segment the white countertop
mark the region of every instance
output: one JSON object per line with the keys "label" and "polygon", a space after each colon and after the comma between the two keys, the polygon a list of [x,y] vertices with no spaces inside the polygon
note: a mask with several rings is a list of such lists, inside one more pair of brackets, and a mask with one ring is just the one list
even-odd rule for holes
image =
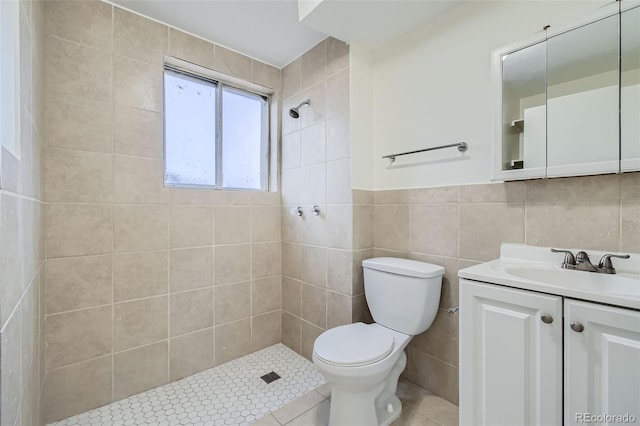
{"label": "white countertop", "polygon": [[[540,292],[636,309],[640,309],[640,253],[625,253],[631,255],[631,259],[613,259],[613,263],[618,273],[612,275],[606,274],[564,269],[560,267],[565,255],[560,253],[551,253],[549,248],[510,244],[503,244],[500,259],[459,270],[459,277],[472,280],[503,285],[510,287]],[[606,252],[586,250],[593,264],[597,266],[599,259]],[[573,249],[574,254],[579,250]]]}

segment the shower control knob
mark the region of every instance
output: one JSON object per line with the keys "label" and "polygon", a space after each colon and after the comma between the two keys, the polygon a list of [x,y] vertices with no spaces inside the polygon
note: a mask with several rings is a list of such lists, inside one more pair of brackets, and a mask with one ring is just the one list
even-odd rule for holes
{"label": "shower control knob", "polygon": [[584,331],[584,326],[581,322],[575,321],[573,322],[571,322],[570,326],[572,330],[579,333]]}
{"label": "shower control knob", "polygon": [[387,403],[386,410],[389,414],[393,413],[394,409],[392,404],[390,402],[388,405]]}
{"label": "shower control knob", "polygon": [[541,315],[541,321],[546,324],[550,324],[553,323],[553,319],[554,320],[552,315],[545,313]]}

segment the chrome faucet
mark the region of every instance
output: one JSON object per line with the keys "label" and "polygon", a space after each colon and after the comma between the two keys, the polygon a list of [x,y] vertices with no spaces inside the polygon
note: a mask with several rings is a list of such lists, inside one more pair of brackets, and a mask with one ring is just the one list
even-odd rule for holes
{"label": "chrome faucet", "polygon": [[616,270],[613,266],[611,259],[613,257],[624,259],[630,258],[629,255],[606,254],[601,258],[597,267],[592,264],[587,253],[584,251],[580,251],[574,256],[572,252],[568,250],[562,250],[551,248],[551,251],[555,253],[565,253],[565,257],[561,266],[563,268],[591,272],[610,274],[615,274]]}

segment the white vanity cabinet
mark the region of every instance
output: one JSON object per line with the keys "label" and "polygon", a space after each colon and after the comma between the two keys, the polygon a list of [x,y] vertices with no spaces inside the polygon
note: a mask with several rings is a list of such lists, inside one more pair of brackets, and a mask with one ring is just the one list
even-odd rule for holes
{"label": "white vanity cabinet", "polygon": [[[460,279],[460,425],[569,425],[590,423],[587,416],[618,415],[635,416],[636,421],[640,420],[640,311],[616,307],[525,290]],[[616,419],[605,419],[600,424],[614,424]]]}
{"label": "white vanity cabinet", "polygon": [[462,279],[460,283],[460,358],[459,362],[460,380],[460,425],[553,425],[562,423],[562,298],[543,294],[470,281]]}
{"label": "white vanity cabinet", "polygon": [[[640,420],[640,312],[588,302],[565,299],[564,306],[564,375],[565,387],[564,392],[565,402],[564,425],[574,425],[587,423],[581,413],[597,415],[605,414],[634,416],[636,421]],[[601,423],[626,423],[612,419]]]}

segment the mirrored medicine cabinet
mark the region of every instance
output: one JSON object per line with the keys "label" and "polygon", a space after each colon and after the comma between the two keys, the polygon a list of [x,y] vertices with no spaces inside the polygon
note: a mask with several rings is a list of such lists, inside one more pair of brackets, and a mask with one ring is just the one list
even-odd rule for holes
{"label": "mirrored medicine cabinet", "polygon": [[494,180],[512,180],[640,171],[640,1],[624,0],[604,8],[595,15],[577,25],[558,30],[549,29],[529,39],[495,50],[493,60],[494,90],[496,94],[496,139]]}

